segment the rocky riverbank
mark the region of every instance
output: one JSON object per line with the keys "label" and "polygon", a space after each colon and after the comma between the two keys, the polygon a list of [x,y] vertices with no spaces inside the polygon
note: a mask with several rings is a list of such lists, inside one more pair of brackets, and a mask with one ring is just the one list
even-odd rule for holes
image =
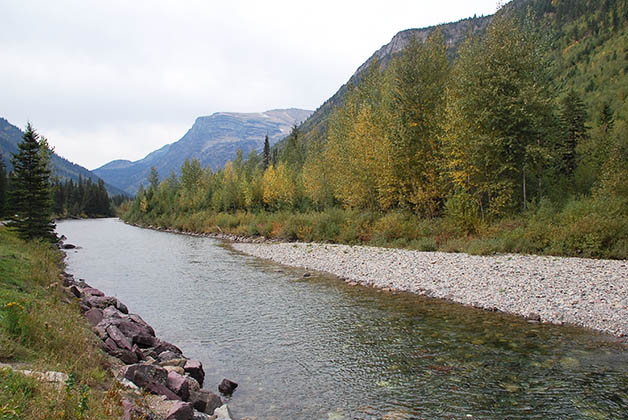
{"label": "rocky riverbank", "polygon": [[[187,358],[177,346],[157,337],[153,328],[138,315],[129,313],[128,308],[115,297],[107,296],[101,291],[92,287],[83,280],[76,280],[71,274],[63,273],[64,285],[69,295],[79,299],[81,312],[91,325],[93,330],[102,341],[101,349],[117,360],[116,377],[122,385],[138,398],[125,398],[122,402],[125,409],[124,419],[143,418],[173,420],[231,420],[232,416],[228,408],[219,395],[202,388],[205,375],[201,362]],[[138,405],[135,400],[140,397],[142,391],[153,395]],[[219,387],[221,392],[229,394],[236,388],[232,385],[228,389]],[[236,384],[226,379],[223,383]]]}
{"label": "rocky riverbank", "polygon": [[628,333],[628,261],[623,261],[520,255],[476,256],[435,252],[426,252],[358,246],[299,243],[251,243],[235,242],[231,245],[238,251],[285,265],[334,274],[348,282],[387,290],[404,291],[452,301],[492,311],[496,310],[523,316],[535,321],[559,324],[573,324],[609,333],[626,340]]}

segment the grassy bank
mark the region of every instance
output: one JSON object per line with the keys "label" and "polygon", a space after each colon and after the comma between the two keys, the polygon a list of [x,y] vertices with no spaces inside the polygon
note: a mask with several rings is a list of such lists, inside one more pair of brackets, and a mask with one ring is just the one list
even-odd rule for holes
{"label": "grassy bank", "polygon": [[[62,254],[47,243],[26,243],[5,228],[1,228],[0,253],[0,363],[13,367],[0,367],[0,420],[27,419],[112,419],[121,417],[120,395],[107,369],[108,363],[100,349],[97,339],[80,313],[77,302],[64,293],[61,277],[63,267]],[[59,384],[49,384],[18,372],[26,369],[41,372],[53,371],[68,374],[68,379]]]}
{"label": "grassy bank", "polygon": [[131,209],[122,217],[128,222],[200,233],[218,232],[249,236],[259,236],[290,241],[323,242],[405,248],[426,251],[464,252],[482,255],[498,253],[515,253],[621,259],[628,259],[628,207],[623,199],[605,199],[584,198],[571,200],[559,209],[546,200],[518,216],[489,223],[466,217],[422,219],[408,212],[398,211],[383,213],[349,210],[335,208],[319,212],[296,212],[290,211],[217,213],[210,210],[204,210],[175,213],[136,212]]}

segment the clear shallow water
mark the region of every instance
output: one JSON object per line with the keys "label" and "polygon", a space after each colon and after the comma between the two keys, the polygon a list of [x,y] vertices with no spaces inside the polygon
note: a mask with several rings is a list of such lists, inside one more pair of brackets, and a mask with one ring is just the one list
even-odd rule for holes
{"label": "clear shallow water", "polygon": [[519,318],[487,312],[407,294],[389,294],[366,288],[348,286],[335,278],[319,275],[303,279],[303,271],[274,265],[230,250],[219,241],[134,228],[114,219],[58,222],[57,231],[82,248],[68,252],[69,271],[110,295],[116,296],[153,326],[159,336],[180,346],[188,357],[201,359],[206,371],[206,388],[213,390],[224,376],[240,383],[230,403],[235,415],[259,419],[628,419],[628,352],[605,336],[575,328],[530,324]]}

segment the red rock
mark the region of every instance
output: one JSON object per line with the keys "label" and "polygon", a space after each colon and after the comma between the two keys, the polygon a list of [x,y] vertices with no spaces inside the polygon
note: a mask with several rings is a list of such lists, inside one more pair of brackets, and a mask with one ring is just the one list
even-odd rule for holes
{"label": "red rock", "polygon": [[193,419],[194,414],[194,410],[191,403],[185,402],[176,402],[172,408],[167,415],[166,420],[189,420]]}
{"label": "red rock", "polygon": [[184,371],[189,374],[192,378],[196,379],[201,387],[203,386],[204,378],[205,374],[201,362],[197,360],[188,360],[184,366]]}
{"label": "red rock", "polygon": [[172,371],[168,372],[167,384],[168,388],[184,400],[189,400],[189,385],[184,376]]}

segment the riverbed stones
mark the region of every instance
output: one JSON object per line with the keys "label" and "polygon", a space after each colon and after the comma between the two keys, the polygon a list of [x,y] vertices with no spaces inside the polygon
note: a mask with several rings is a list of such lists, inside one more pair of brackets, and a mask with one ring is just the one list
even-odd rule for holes
{"label": "riverbed stones", "polygon": [[197,381],[202,388],[204,380],[205,375],[203,367],[201,362],[197,360],[187,360],[184,366],[184,371]]}
{"label": "riverbed stones", "polygon": [[173,406],[167,415],[166,420],[189,420],[193,419],[194,415],[194,410],[192,404],[188,402],[178,401]]}
{"label": "riverbed stones", "polygon": [[227,395],[231,395],[234,392],[238,385],[237,383],[225,378],[221,382],[218,386],[218,390],[223,394]]}
{"label": "riverbed stones", "polygon": [[187,401],[189,400],[190,392],[189,382],[187,382],[184,376],[170,370],[167,374],[167,387],[184,400]]}
{"label": "riverbed stones", "polygon": [[103,318],[103,311],[100,309],[94,308],[92,308],[87,311],[84,314],[88,321],[92,326],[95,326],[101,322]]}
{"label": "riverbed stones", "polygon": [[200,390],[198,391],[190,391],[190,402],[192,402],[195,409],[199,411],[210,415],[214,414],[214,410],[219,407],[220,407],[224,404],[221,399],[218,395],[206,390]]}
{"label": "riverbed stones", "polygon": [[210,418],[206,413],[193,410],[194,403],[212,411],[223,403],[214,393],[200,389],[205,375],[201,362],[197,360],[188,360],[177,346],[156,337],[154,329],[137,314],[129,314],[126,306],[115,297],[107,296],[101,291],[90,286],[82,280],[77,281],[70,274],[63,277],[68,289],[68,293],[80,300],[81,311],[93,327],[94,331],[102,341],[101,347],[105,352],[126,364],[122,371],[120,380],[166,399],[177,402],[168,413],[168,418],[189,420],[194,419],[204,420]]}

